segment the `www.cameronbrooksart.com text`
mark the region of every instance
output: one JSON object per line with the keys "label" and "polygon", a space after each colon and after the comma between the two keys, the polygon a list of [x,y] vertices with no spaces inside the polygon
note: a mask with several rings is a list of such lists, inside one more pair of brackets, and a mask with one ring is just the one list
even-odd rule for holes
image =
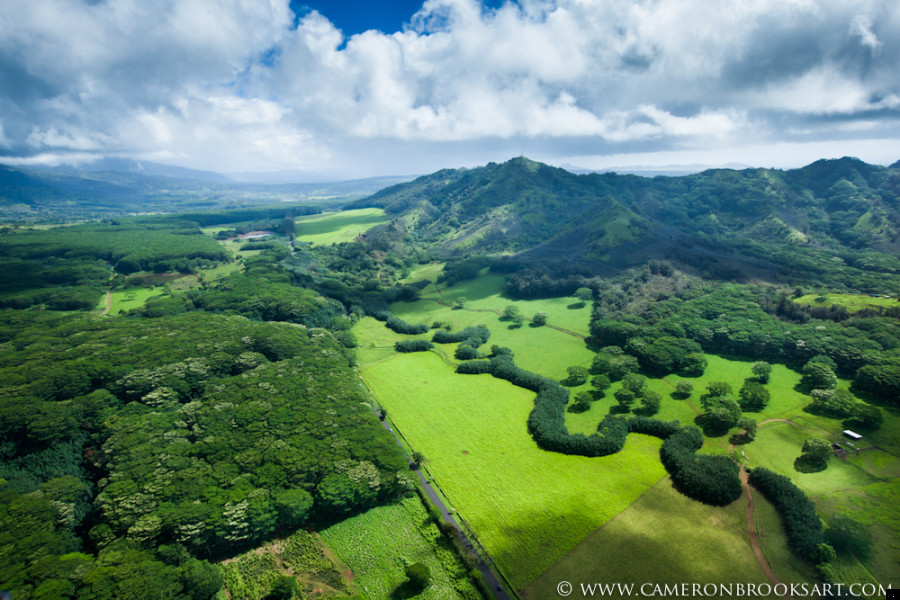
{"label": "www.cameronbrooksart.com text", "polygon": [[758,598],[790,596],[794,598],[839,596],[848,594],[854,597],[886,597],[887,591],[892,587],[866,583],[845,584],[841,583],[821,583],[815,584],[805,583],[787,584],[725,583],[707,584],[689,583],[673,584],[651,583],[636,584],[630,583],[581,583],[576,586],[569,582],[563,581],[557,585],[557,592],[562,597],[602,597],[691,598],[727,597],[734,598]]}

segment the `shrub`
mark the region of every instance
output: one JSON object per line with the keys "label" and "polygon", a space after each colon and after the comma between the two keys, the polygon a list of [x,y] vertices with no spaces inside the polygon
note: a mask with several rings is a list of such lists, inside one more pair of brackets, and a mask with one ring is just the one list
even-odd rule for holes
{"label": "shrub", "polygon": [[403,340],[395,343],[395,347],[396,351],[403,353],[419,352],[426,351],[434,347],[431,341],[423,340]]}

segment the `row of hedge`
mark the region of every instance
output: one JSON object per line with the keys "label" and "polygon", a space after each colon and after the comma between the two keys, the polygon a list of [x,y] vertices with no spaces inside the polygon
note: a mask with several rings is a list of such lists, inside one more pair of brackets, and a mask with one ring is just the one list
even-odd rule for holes
{"label": "row of hedge", "polygon": [[528,429],[538,446],[549,451],[593,457],[611,455],[621,450],[629,433],[633,432],[656,436],[665,440],[660,452],[663,464],[672,477],[676,489],[694,499],[713,505],[726,505],[739,497],[742,492],[738,466],[725,456],[699,456],[694,453],[703,445],[703,434],[694,426],[685,427],[677,422],[667,422],[641,417],[626,419],[620,416],[607,415],[601,422],[595,435],[571,434],[565,424],[565,408],[569,399],[569,392],[555,381],[519,368],[510,355],[502,354],[488,360],[466,361],[457,366],[457,373],[478,374],[488,373],[495,377],[509,381],[515,385],[536,392],[534,407],[528,418]]}

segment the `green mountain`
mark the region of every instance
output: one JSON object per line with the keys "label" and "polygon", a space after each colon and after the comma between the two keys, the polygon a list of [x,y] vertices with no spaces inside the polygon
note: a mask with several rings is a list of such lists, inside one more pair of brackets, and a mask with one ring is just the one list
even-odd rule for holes
{"label": "green mountain", "polygon": [[[685,177],[643,177],[610,173],[578,175],[521,157],[468,170],[446,170],[388,188],[349,206],[354,207],[380,207],[393,216],[396,232],[432,251],[436,257],[449,258],[474,254],[511,255],[529,261],[565,260],[602,273],[662,258],[709,275],[732,278],[784,279],[794,277],[816,279],[825,271],[845,271],[831,274],[848,287],[857,270],[896,275],[900,268],[900,166],[878,167],[855,159],[822,160],[798,170],[751,169],[743,170],[716,169]],[[862,288],[878,285],[861,276]]]}

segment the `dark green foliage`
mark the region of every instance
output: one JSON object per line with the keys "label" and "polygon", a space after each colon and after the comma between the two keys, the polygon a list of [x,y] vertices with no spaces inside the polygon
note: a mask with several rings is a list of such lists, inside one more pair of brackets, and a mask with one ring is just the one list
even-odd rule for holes
{"label": "dark green foliage", "polygon": [[807,438],[802,448],[802,454],[795,461],[795,469],[805,473],[822,471],[827,467],[827,463],[833,454],[831,444],[825,440],[817,438]]}
{"label": "dark green foliage", "polygon": [[590,393],[584,392],[579,392],[575,397],[573,401],[569,403],[567,410],[568,412],[577,413],[581,413],[589,410],[593,399]]}
{"label": "dark green foliage", "polygon": [[786,477],[758,466],[749,473],[749,481],[755,487],[774,505],[780,516],[793,552],[802,559],[814,564],[821,562],[823,550],[820,546],[826,543],[822,530],[822,524],[810,499]]}
{"label": "dark green foliage", "polygon": [[884,417],[881,411],[875,406],[864,404],[856,404],[849,418],[842,423],[846,427],[852,427],[872,431],[878,430],[882,425],[884,421]]}
{"label": "dark green foliage", "polygon": [[800,382],[801,387],[807,390],[820,389],[830,390],[836,388],[838,381],[837,377],[832,368],[826,362],[814,360],[809,360],[803,367],[801,371],[803,375]]}
{"label": "dark green foliage", "polygon": [[[6,439],[15,442],[21,456],[1,456],[9,482],[31,492],[38,485],[66,511],[66,521],[74,527],[88,512],[86,503],[94,496],[81,462],[90,455],[92,471],[105,474],[93,503],[96,514],[92,529],[105,546],[116,537],[127,537],[149,546],[166,536],[198,554],[223,552],[255,543],[281,528],[294,528],[309,518],[313,499],[321,515],[362,510],[403,489],[395,474],[406,468],[402,455],[364,405],[340,346],[328,336],[309,338],[295,327],[196,313],[150,320],[67,320],[50,329],[40,318],[33,324],[16,319],[15,345],[0,352],[0,371],[8,401],[0,404],[0,426]],[[332,446],[333,431],[320,438],[312,433],[323,427],[323,412],[348,442]],[[86,428],[97,445],[88,453],[75,441]],[[322,456],[330,457],[323,471]],[[87,375],[80,384],[76,373]]]}
{"label": "dark green foliage", "polygon": [[614,393],[614,396],[619,405],[624,411],[628,411],[635,402],[636,398],[634,392],[629,389],[622,387]]}
{"label": "dark green foliage", "polygon": [[770,398],[769,392],[759,381],[747,378],[739,392],[739,402],[742,411],[749,412],[759,412],[766,407]]}
{"label": "dark green foliage", "polygon": [[673,397],[681,399],[685,399],[689,397],[693,392],[694,387],[692,382],[684,380],[680,380],[676,383],[675,390],[672,394]]}
{"label": "dark green foliage", "polygon": [[266,595],[265,600],[291,600],[296,597],[301,592],[295,578],[287,575],[278,575],[273,582],[270,592]]}
{"label": "dark green foliage", "polygon": [[429,567],[422,563],[413,563],[406,568],[405,573],[411,586],[421,591],[425,589],[431,582],[431,575]]}
{"label": "dark green foliage", "polygon": [[657,413],[660,409],[662,397],[659,393],[651,390],[647,390],[642,394],[641,401],[641,414],[647,416],[651,416]]}
{"label": "dark green foliage", "polygon": [[403,340],[395,343],[395,349],[399,352],[405,353],[414,352],[420,352],[429,350],[434,347],[433,343],[427,340]]}
{"label": "dark green foliage", "polygon": [[[8,236],[0,236],[0,256],[25,260],[41,260],[49,258],[101,260],[114,266],[117,272],[127,274],[143,270],[161,272],[177,270],[189,270],[204,261],[222,262],[231,260],[228,253],[210,237],[202,234],[195,226],[185,225],[176,230],[128,222],[120,224],[86,224],[50,230],[27,231]],[[52,272],[44,277],[53,277]]]}
{"label": "dark green foliage", "polygon": [[855,389],[865,393],[868,393],[900,406],[900,359],[891,359],[864,366],[857,371],[853,383]]}
{"label": "dark green foliage", "polygon": [[701,404],[704,408],[708,408],[712,399],[723,396],[730,395],[734,392],[731,386],[728,382],[712,381],[707,386],[707,392],[700,397]]}
{"label": "dark green foliage", "polygon": [[490,331],[482,325],[478,325],[454,332],[441,330],[435,332],[432,341],[436,343],[464,343],[476,349],[487,342],[490,337]]}
{"label": "dark green foliage", "polygon": [[737,427],[745,431],[737,438],[737,443],[746,443],[754,440],[757,432],[757,422],[749,417],[743,417],[738,420]]}
{"label": "dark green foliage", "polygon": [[277,526],[286,531],[291,531],[297,529],[308,520],[313,508],[313,496],[304,489],[297,488],[285,490],[275,495],[274,500],[275,509],[277,514]]}
{"label": "dark green foliage", "polygon": [[727,395],[712,397],[706,404],[706,411],[703,416],[705,420],[704,427],[709,435],[722,435],[736,425],[741,415],[741,408],[737,401],[732,397]]}
{"label": "dark green foliage", "polygon": [[809,407],[810,412],[816,413],[841,419],[851,416],[854,412],[856,406],[856,402],[851,393],[846,390],[819,390],[812,390],[811,395],[813,400]]}
{"label": "dark green foliage", "polygon": [[594,358],[592,364],[590,371],[593,374],[604,374],[608,376],[611,381],[617,381],[622,379],[626,374],[637,370],[639,366],[637,359],[632,356],[626,354],[617,346],[608,346],[601,349]]}
{"label": "dark green foliage", "polygon": [[547,321],[547,317],[546,313],[542,312],[537,312],[532,318],[532,326],[542,326],[546,325]]}
{"label": "dark green foliage", "polygon": [[872,536],[868,528],[863,524],[849,516],[841,514],[834,514],[828,518],[828,527],[825,531],[825,537],[828,543],[839,553],[845,555],[853,555],[865,562],[871,557],[873,541]]}
{"label": "dark green foliage", "polygon": [[469,345],[465,344],[460,344],[457,348],[454,353],[454,357],[459,360],[471,360],[479,358],[479,354],[477,349]]}
{"label": "dark green foliage", "polygon": [[392,316],[385,321],[385,325],[390,329],[397,333],[407,335],[417,335],[429,332],[429,326],[425,324],[410,324],[397,317]]}
{"label": "dark green foliage", "polygon": [[[204,311],[240,314],[252,319],[272,321],[284,321],[302,324],[311,327],[330,327],[334,319],[344,312],[340,303],[323,298],[311,290],[294,286],[287,275],[271,265],[268,257],[251,257],[245,261],[245,271],[229,277],[216,286],[203,290],[189,292],[187,296],[197,308]],[[147,307],[135,312],[144,314],[154,309],[155,305],[148,303]]]}
{"label": "dark green foliage", "polygon": [[679,372],[686,376],[701,376],[705,368],[706,362],[699,344],[693,340],[668,336],[660,337],[634,337],[629,339],[625,346],[626,351],[637,358],[643,370],[658,376]]}
{"label": "dark green foliage", "polygon": [[587,368],[579,366],[571,366],[567,368],[568,377],[561,382],[563,386],[572,387],[577,387],[586,383],[590,374]]}

